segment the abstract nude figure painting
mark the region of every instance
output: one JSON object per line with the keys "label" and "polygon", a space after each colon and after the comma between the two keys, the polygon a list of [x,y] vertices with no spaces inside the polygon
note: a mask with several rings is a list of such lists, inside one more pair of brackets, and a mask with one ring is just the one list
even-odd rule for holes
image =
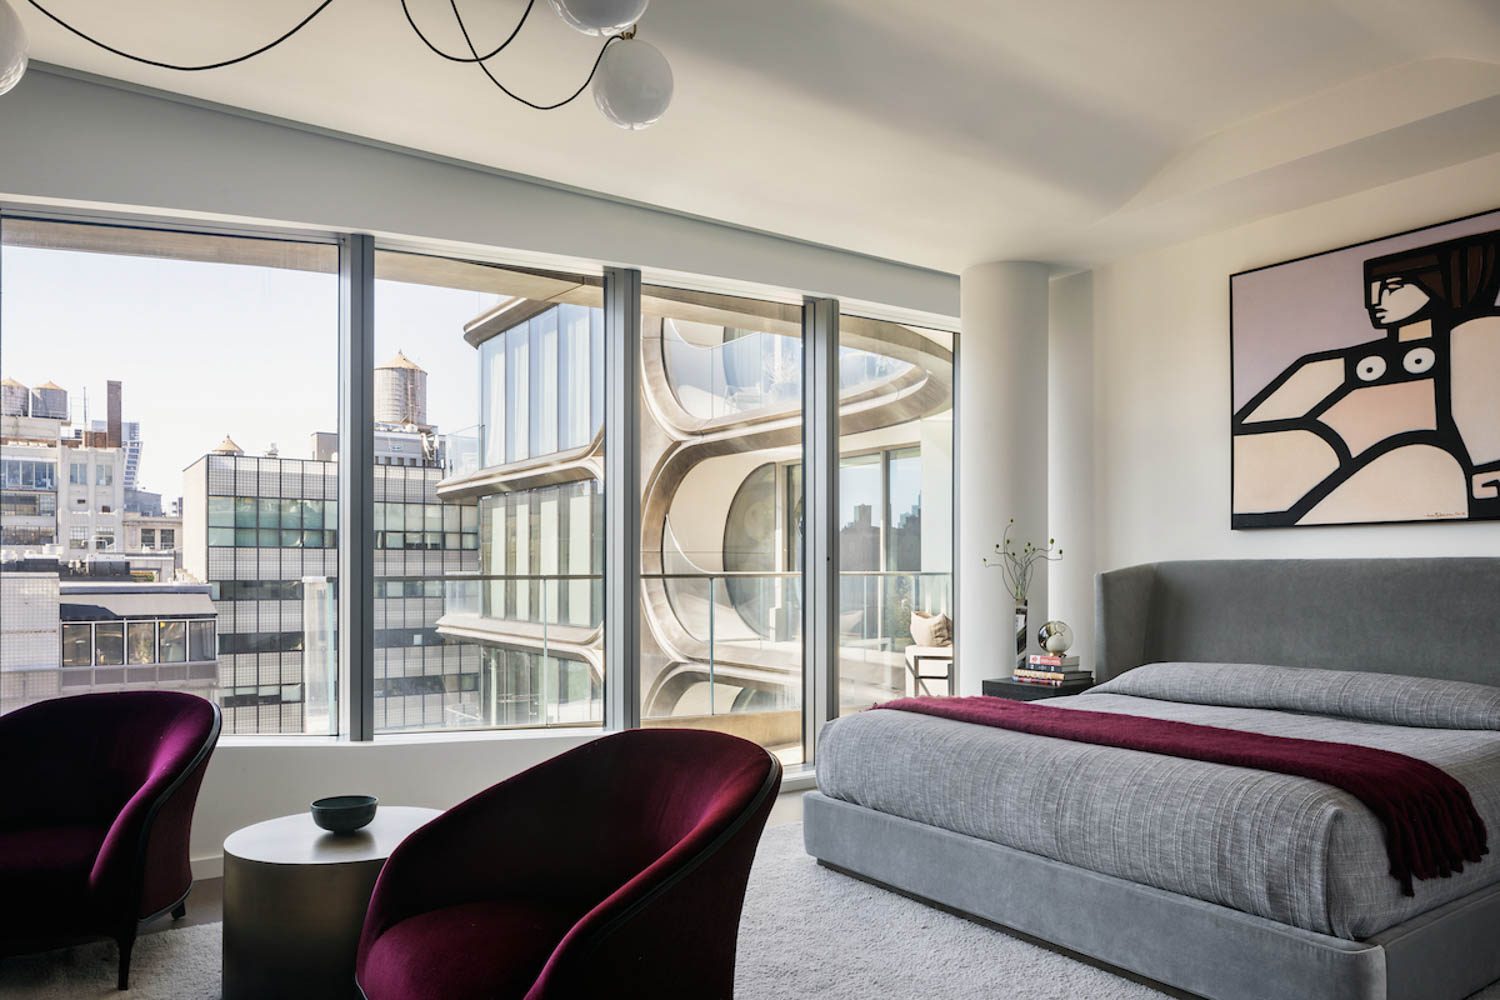
{"label": "abstract nude figure painting", "polygon": [[1500,210],[1231,276],[1232,441],[1232,528],[1431,521],[1500,519]]}

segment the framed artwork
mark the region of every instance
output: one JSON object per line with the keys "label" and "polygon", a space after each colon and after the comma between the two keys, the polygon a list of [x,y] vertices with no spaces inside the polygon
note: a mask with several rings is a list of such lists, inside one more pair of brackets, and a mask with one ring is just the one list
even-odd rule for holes
{"label": "framed artwork", "polygon": [[1498,210],[1231,275],[1232,496],[1232,528],[1500,519],[1500,215]]}

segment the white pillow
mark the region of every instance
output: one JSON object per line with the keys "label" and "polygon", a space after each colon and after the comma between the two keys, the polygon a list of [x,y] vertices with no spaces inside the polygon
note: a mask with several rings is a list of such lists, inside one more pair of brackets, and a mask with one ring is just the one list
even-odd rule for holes
{"label": "white pillow", "polygon": [[951,620],[944,614],[928,615],[915,611],[911,615],[910,630],[914,644],[921,646],[947,646],[952,644]]}

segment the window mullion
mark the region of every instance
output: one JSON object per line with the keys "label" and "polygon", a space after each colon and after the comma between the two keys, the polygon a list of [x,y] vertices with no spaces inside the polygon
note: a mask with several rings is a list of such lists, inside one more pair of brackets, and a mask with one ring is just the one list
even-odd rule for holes
{"label": "window mullion", "polygon": [[817,733],[824,722],[838,715],[838,637],[837,628],[839,565],[836,533],[838,522],[838,302],[830,298],[805,298],[803,310],[804,380],[803,419],[804,475],[804,662],[803,739],[806,763],[815,761]]}
{"label": "window mullion", "polygon": [[340,689],[338,700],[341,737],[354,741],[372,741],[375,728],[374,697],[374,554],[373,519],[374,413],[372,375],[374,362],[374,238],[366,234],[347,235],[340,245],[339,304],[339,453],[337,480],[339,519],[337,617]]}
{"label": "window mullion", "polygon": [[622,268],[604,269],[605,408],[604,437],[605,470],[605,660],[604,719],[608,731],[639,727],[641,711],[640,672],[640,572],[641,566],[639,413],[641,320],[641,277],[638,271]]}

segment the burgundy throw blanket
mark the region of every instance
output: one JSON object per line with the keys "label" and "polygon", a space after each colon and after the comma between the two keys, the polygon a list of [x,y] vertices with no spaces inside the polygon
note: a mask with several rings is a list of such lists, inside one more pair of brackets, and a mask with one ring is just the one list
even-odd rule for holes
{"label": "burgundy throw blanket", "polygon": [[1462,872],[1463,861],[1478,862],[1487,851],[1487,830],[1465,787],[1441,769],[1406,755],[1355,745],[1267,735],[1156,718],[1053,707],[986,696],[904,698],[876,705],[875,709],[894,709],[1067,740],[1123,748],[1306,777],[1340,788],[1362,801],[1384,825],[1391,875],[1399,880],[1404,895],[1413,896],[1412,878],[1427,879]]}

